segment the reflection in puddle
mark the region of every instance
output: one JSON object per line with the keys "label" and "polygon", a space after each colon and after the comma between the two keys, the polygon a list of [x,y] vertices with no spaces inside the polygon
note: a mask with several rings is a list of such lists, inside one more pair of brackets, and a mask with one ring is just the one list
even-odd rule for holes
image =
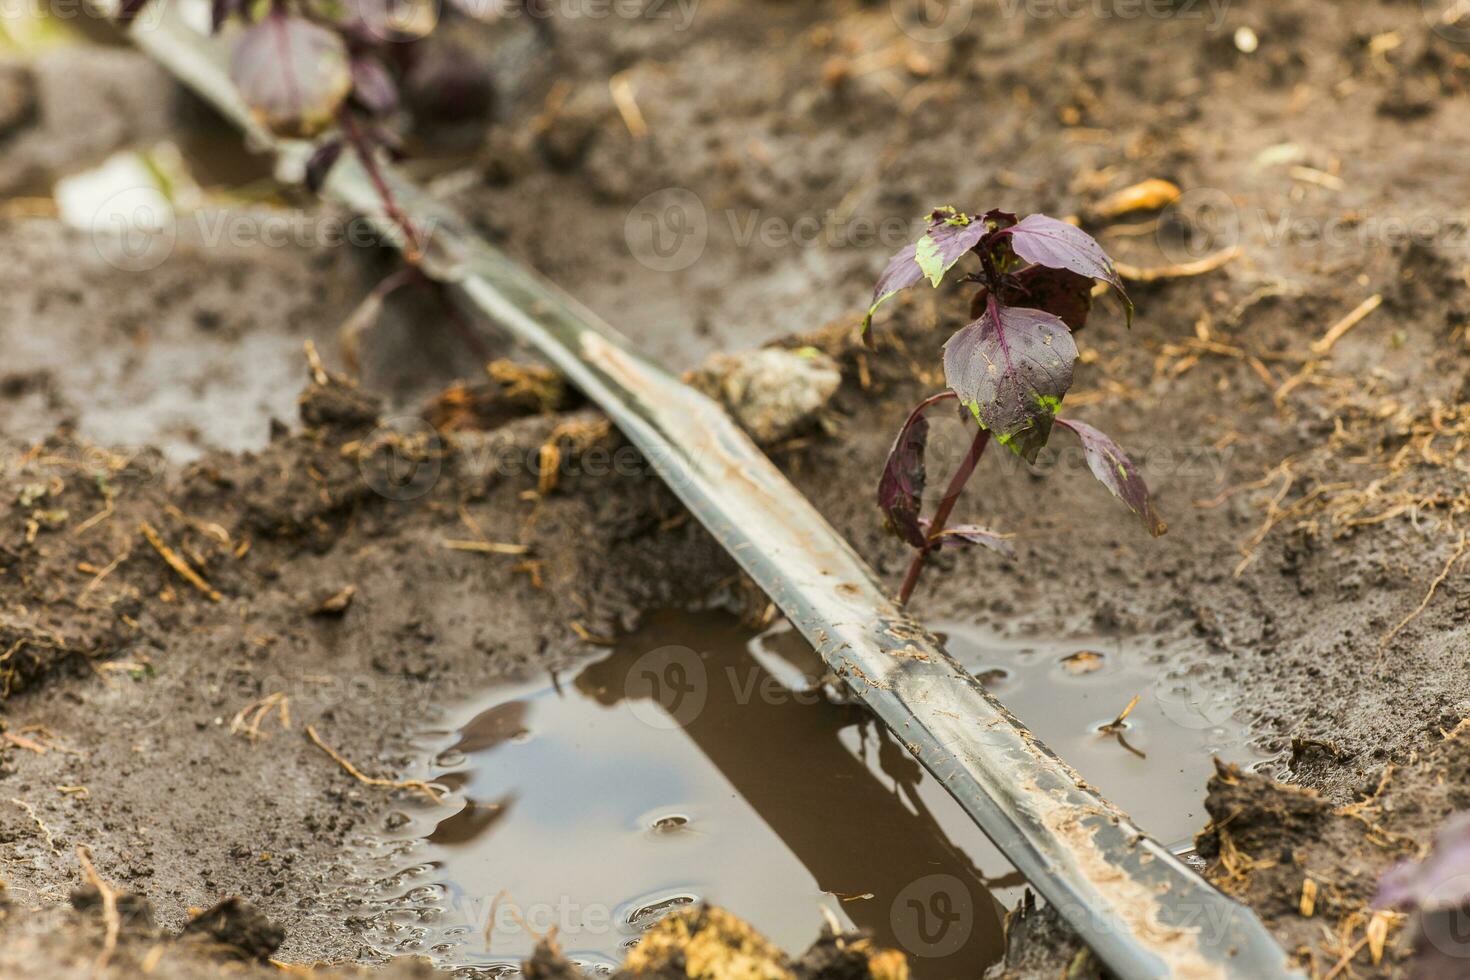
{"label": "reflection in puddle", "polygon": [[[412,862],[370,896],[369,942],[385,953],[427,953],[470,976],[513,976],[541,934],[554,927],[563,950],[586,967],[610,972],[641,933],[669,912],[703,901],[725,905],[793,954],[804,950],[823,925],[823,910],[910,955],[917,978],[977,977],[1001,952],[1001,905],[1016,899],[1022,882],[946,793],[858,706],[832,703],[822,689],[822,664],[798,636],[783,626],[754,639],[729,616],[661,614],[573,678],[505,690],[439,744],[431,775],[465,801],[454,815],[427,808],[389,815],[390,837],[412,844]],[[1164,671],[1113,641],[1044,648],[984,641],[972,630],[952,635],[949,648],[1063,756],[1167,843],[1201,827],[1200,804],[1212,752],[1250,761],[1227,705],[1201,705],[1182,678],[1150,682]],[[1137,693],[1141,701],[1114,732],[1100,732]]]}
{"label": "reflection in puddle", "polygon": [[[1235,705],[1226,697],[1203,687],[1195,672],[1180,665],[1179,658],[1143,640],[1097,639],[1063,644],[999,640],[972,627],[938,626],[950,654],[984,681],[991,692],[1093,786],[1132,817],[1136,823],[1166,846],[1186,846],[1209,819],[1203,808],[1205,782],[1213,771],[1212,757],[1249,766],[1267,758],[1247,744],[1245,729],[1234,720]],[[1108,728],[1135,696],[1140,699],[1120,727]]]}

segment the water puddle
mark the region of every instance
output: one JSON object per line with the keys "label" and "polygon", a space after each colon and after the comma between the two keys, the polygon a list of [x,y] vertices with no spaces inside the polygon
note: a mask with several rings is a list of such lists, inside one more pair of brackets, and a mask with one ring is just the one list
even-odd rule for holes
{"label": "water puddle", "polygon": [[[977,976],[1001,954],[1002,903],[1013,903],[1024,884],[945,792],[858,706],[835,703],[824,693],[821,661],[785,626],[755,637],[722,613],[662,614],[574,676],[499,690],[454,731],[430,734],[431,777],[463,799],[458,810],[410,807],[390,813],[377,846],[399,864],[366,898],[367,940],[383,953],[423,953],[468,977],[519,976],[517,964],[552,927],[564,951],[589,969],[610,973],[645,930],[671,911],[705,901],[729,907],[794,955],[806,949],[829,914],[909,953],[918,979]],[[1203,824],[1201,800],[1212,753],[1243,762],[1257,760],[1226,704],[1205,700],[1164,658],[1115,640],[1047,646],[1004,642],[969,628],[951,631],[949,647],[1086,777],[1166,842],[1187,838]],[[1136,694],[1140,700],[1120,727],[1100,732]]]}

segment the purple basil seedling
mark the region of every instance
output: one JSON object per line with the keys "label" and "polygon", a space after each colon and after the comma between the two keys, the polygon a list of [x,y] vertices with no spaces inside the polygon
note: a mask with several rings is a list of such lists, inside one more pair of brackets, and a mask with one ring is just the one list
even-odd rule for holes
{"label": "purple basil seedling", "polygon": [[[926,234],[892,258],[880,278],[862,328],[871,345],[872,314],[892,296],[927,279],[935,288],[966,253],[975,254],[980,268],[959,280],[980,285],[971,307],[972,321],[947,340],[942,361],[949,390],[925,399],[910,414],[893,445],[879,482],[878,501],[892,531],[917,550],[898,596],[901,604],[909,601],[929,554],[943,547],[978,544],[1006,553],[1009,545],[996,533],[973,525],[947,526],[954,507],[992,438],[1032,463],[1057,424],[1077,434],[1091,472],[1138,515],[1151,535],[1162,535],[1167,527],[1153,509],[1148,490],[1135,465],[1109,437],[1085,423],[1056,416],[1071,383],[1078,352],[1071,333],[1083,326],[1091,309],[1094,280],[1108,284],[1121,300],[1131,326],[1133,308],[1110,258],[1092,237],[1068,223],[1037,213],[1024,218],[997,210],[974,216],[943,207],[931,213]],[[957,400],[979,429],[931,519],[920,514],[926,482],[927,411],[948,400]]]}

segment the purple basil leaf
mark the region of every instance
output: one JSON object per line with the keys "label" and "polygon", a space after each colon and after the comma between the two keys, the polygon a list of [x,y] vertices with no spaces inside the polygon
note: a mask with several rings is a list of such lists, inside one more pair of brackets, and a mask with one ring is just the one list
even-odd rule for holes
{"label": "purple basil leaf", "polygon": [[988,549],[1009,558],[1015,558],[1014,548],[1006,537],[988,528],[976,525],[959,525],[946,528],[940,535],[940,547],[959,547],[977,545]]}
{"label": "purple basil leaf", "polygon": [[1106,282],[1113,287],[1123,303],[1129,326],[1133,315],[1133,306],[1111,260],[1094,238],[1079,228],[1042,214],[1031,214],[1013,227],[1002,232],[1008,238],[1015,253],[1022,259],[1048,268],[1067,269],[1079,275]]}
{"label": "purple basil leaf", "polygon": [[870,331],[873,315],[882,304],[902,290],[917,284],[927,278],[934,287],[939,286],[948,270],[965,254],[973,249],[992,232],[989,221],[1003,228],[1015,222],[1014,215],[994,210],[981,217],[970,216],[952,207],[937,208],[928,215],[929,225],[925,233],[915,245],[907,246],[891,257],[875,288],[872,301],[862,324],[862,334],[869,347],[873,345]]}
{"label": "purple basil leaf", "polygon": [[378,116],[388,115],[397,108],[399,100],[397,85],[380,60],[370,55],[359,55],[352,58],[350,65],[353,99],[371,114]]}
{"label": "purple basil leaf", "polygon": [[926,410],[947,396],[941,395],[926,400],[913,410],[900,431],[889,453],[878,487],[878,505],[884,513],[890,530],[915,548],[926,548],[928,538],[925,523],[920,517],[921,498],[926,485],[925,454],[929,427],[925,416]]}
{"label": "purple basil leaf", "polygon": [[916,260],[916,245],[908,245],[891,257],[875,288],[871,304],[863,321],[862,333],[869,346],[873,344],[870,331],[873,315],[880,306],[897,293],[922,281],[924,275]]}
{"label": "purple basil leaf", "polygon": [[915,259],[923,275],[935,287],[939,286],[948,270],[965,254],[975,247],[989,231],[985,221],[959,212],[952,208],[935,210],[930,216],[931,226],[915,247]]}
{"label": "purple basil leaf", "polygon": [[1137,515],[1152,536],[1157,537],[1165,533],[1168,527],[1154,510],[1148,488],[1137,468],[1117,444],[1109,437],[1090,425],[1069,419],[1056,419],[1056,423],[1075,432],[1080,439],[1089,468],[1096,478]]}
{"label": "purple basil leaf", "polygon": [[1451,817],[1437,832],[1431,850],[1422,861],[1405,861],[1388,870],[1380,880],[1378,891],[1371,904],[1375,908],[1393,908],[1431,912],[1459,908],[1470,904],[1470,813],[1462,813]]}
{"label": "purple basil leaf", "polygon": [[[1091,310],[1093,281],[1064,269],[1051,269],[1037,264],[1009,277],[1000,292],[1002,305],[1041,309],[1060,318],[1074,334],[1084,327]],[[972,319],[977,319],[985,312],[989,291],[981,287],[972,300],[970,315]]]}
{"label": "purple basil leaf", "polygon": [[1092,280],[1066,269],[1055,269],[1037,265],[1016,274],[1006,288],[1002,290],[1002,301],[1010,305],[1039,309],[1057,316],[1075,333],[1085,326],[1092,306]]}
{"label": "purple basil leaf", "polygon": [[320,192],[331,170],[339,159],[344,148],[344,143],[340,140],[331,140],[317,147],[307,162],[305,170],[305,184],[314,193]]}
{"label": "purple basil leaf", "polygon": [[1009,228],[1017,224],[1019,219],[1017,214],[999,209],[992,209],[983,216],[984,220],[992,224],[998,229],[1004,229]]}
{"label": "purple basil leaf", "polygon": [[1012,451],[1032,462],[1049,437],[1053,419],[1070,385],[1078,352],[1065,323],[1052,314],[1040,310],[1005,306],[991,299],[982,316],[953,335],[944,347],[944,366],[947,383],[976,418]]}
{"label": "purple basil leaf", "polygon": [[244,32],[234,50],[230,74],[240,94],[254,116],[268,128],[283,135],[308,137],[328,126],[353,85],[346,46],[338,34],[302,18],[277,10]]}

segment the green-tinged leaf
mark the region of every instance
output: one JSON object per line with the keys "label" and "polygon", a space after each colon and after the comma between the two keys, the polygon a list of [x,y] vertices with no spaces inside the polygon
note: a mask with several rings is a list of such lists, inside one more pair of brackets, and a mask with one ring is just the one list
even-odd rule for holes
{"label": "green-tinged leaf", "polygon": [[916,245],[916,260],[924,276],[936,287],[941,283],[945,275],[961,257],[974,248],[990,232],[985,222],[946,208],[931,214],[931,227]]}
{"label": "green-tinged leaf", "polygon": [[1167,532],[1167,525],[1154,510],[1148,488],[1136,466],[1111,438],[1090,425],[1069,419],[1056,419],[1057,424],[1074,431],[1080,439],[1089,468],[1096,478],[1129,507],[1139,517],[1150,534],[1157,537]]}
{"label": "green-tinged leaf", "polygon": [[947,267],[944,263],[938,244],[927,232],[916,245],[915,258],[921,272],[925,278],[929,280],[932,285],[937,287],[942,280]]}
{"label": "green-tinged leaf", "polygon": [[880,276],[861,327],[865,342],[872,346],[871,325],[874,314],[880,306],[897,293],[926,279],[937,288],[944,276],[965,253],[976,247],[991,230],[986,218],[975,218],[950,207],[942,207],[928,214],[929,226],[918,242],[902,249],[891,258]]}
{"label": "green-tinged leaf", "polygon": [[992,300],[979,318],[953,335],[944,347],[944,365],[947,383],[976,418],[1012,451],[1032,462],[1048,440],[1054,417],[1071,383],[1078,351],[1065,323],[1054,315],[1037,309],[1006,307]]}
{"label": "green-tinged leaf", "polygon": [[862,332],[871,347],[870,331],[872,319],[877,309],[890,298],[903,290],[920,282],[924,277],[915,257],[916,245],[909,245],[904,247],[890,259],[875,288],[872,301],[862,324]]}

